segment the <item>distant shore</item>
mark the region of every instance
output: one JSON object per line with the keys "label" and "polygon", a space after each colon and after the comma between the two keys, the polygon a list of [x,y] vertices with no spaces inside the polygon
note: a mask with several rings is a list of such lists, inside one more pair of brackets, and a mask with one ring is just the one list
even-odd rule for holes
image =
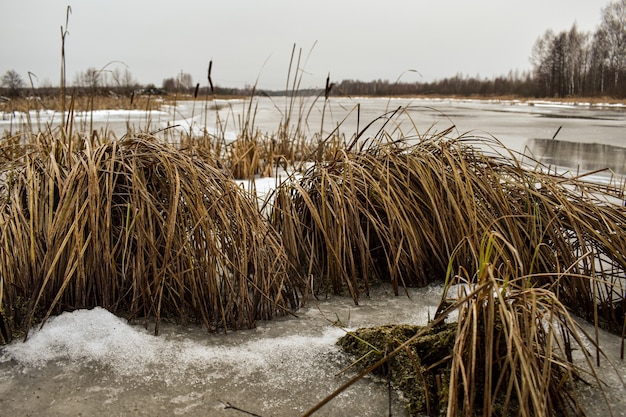
{"label": "distant shore", "polygon": [[[200,96],[195,97],[191,94],[165,94],[163,95],[135,95],[131,96],[113,95],[97,95],[93,96],[85,95],[69,96],[63,104],[58,96],[38,96],[11,98],[0,101],[0,112],[8,112],[36,110],[52,110],[61,111],[64,105],[67,111],[70,107],[75,111],[122,109],[124,110],[133,109],[156,110],[163,104],[172,105],[179,101],[189,101],[208,102],[216,100],[245,100],[251,97],[265,97],[265,94],[249,95],[222,95]],[[527,103],[531,105],[541,103],[553,103],[579,105],[597,105],[626,106],[626,101],[610,97],[537,97],[469,95],[400,95],[386,96],[360,95],[351,97],[356,100],[364,98],[389,98],[427,100],[446,100],[498,102],[514,102]],[[343,95],[329,96],[331,101],[335,98],[345,98],[350,96]]]}

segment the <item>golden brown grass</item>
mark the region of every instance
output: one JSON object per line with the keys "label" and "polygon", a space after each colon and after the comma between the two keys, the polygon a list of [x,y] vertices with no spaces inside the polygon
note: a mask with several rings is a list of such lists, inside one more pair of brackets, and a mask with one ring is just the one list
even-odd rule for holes
{"label": "golden brown grass", "polygon": [[[577,387],[591,382],[602,391],[601,379],[594,369],[594,355],[600,351],[599,347],[574,319],[549,286],[528,286],[534,277],[520,275],[518,260],[510,257],[510,244],[497,233],[487,233],[479,246],[474,248],[478,269],[472,276],[463,270],[448,282],[460,287],[446,286],[438,315],[425,327],[395,326],[359,330],[347,333],[340,341],[343,348],[358,357],[359,367],[366,369],[328,397],[334,396],[368,372],[376,371],[383,376],[390,376],[408,399],[407,407],[411,415],[448,416],[555,416],[584,415],[590,406],[578,400]],[[564,276],[557,274],[552,277],[557,281]],[[444,326],[444,319],[453,322]],[[573,359],[576,350],[578,358]]]}
{"label": "golden brown grass", "polygon": [[[73,94],[73,111],[110,110],[114,109],[125,110],[144,110],[149,111],[158,110],[163,104],[174,104],[175,95],[154,95],[135,93],[130,95],[108,94],[78,94],[69,90],[68,94]],[[36,95],[36,89],[33,96],[12,98],[8,101],[0,103],[0,112],[24,112],[38,110],[46,110],[61,111],[64,103],[66,107],[70,104],[71,97],[66,98],[66,103],[62,102],[58,95]],[[218,99],[245,99],[246,97],[231,95],[227,96],[213,95],[206,97],[197,97],[187,94],[180,94],[175,98],[179,101],[183,100],[203,102]]]}
{"label": "golden brown grass", "polygon": [[0,272],[3,285],[2,310],[13,328],[27,328],[39,311],[45,318],[66,309],[83,308],[97,305],[132,318],[156,319],[156,332],[162,317],[200,321],[211,331],[252,327],[257,319],[269,319],[297,307],[298,276],[289,273],[289,265],[278,236],[261,216],[257,208],[230,177],[206,159],[188,155],[147,135],[137,135],[91,147],[88,141],[72,149],[63,142],[43,136],[7,170],[3,169],[0,193],[0,223],[1,239]]}
{"label": "golden brown grass", "polygon": [[[436,316],[416,337],[437,328],[453,311],[459,315],[455,345],[447,358],[450,386],[441,415],[583,415],[584,404],[579,404],[574,390],[577,378],[583,374],[596,378],[592,364],[601,357],[600,350],[587,350],[597,342],[597,334],[586,335],[571,317],[573,313],[598,326],[622,335],[625,308],[626,238],[620,231],[626,219],[626,209],[622,206],[623,186],[590,184],[581,177],[551,175],[540,163],[526,164],[492,138],[451,137],[449,131],[394,140],[385,130],[366,141],[355,142],[326,161],[316,161],[300,180],[285,183],[277,190],[272,220],[290,256],[297,260],[302,275],[307,276],[307,292],[349,293],[356,303],[375,281],[391,282],[398,294],[403,286],[421,286],[444,279],[446,289]],[[408,347],[400,342],[393,346],[378,346],[377,351],[389,353],[304,415],[310,415],[350,384]],[[452,283],[463,283],[470,289],[457,301],[448,299],[446,293]],[[573,350],[582,352],[584,369],[572,360]]]}
{"label": "golden brown grass", "polygon": [[[144,95],[131,96],[107,95],[76,95],[73,99],[73,111],[80,111],[122,109],[129,110],[133,109],[146,110],[157,110],[164,102],[163,97]],[[16,98],[4,103],[0,103],[0,111],[9,112],[17,111],[22,112],[37,110],[48,110],[61,111],[62,107],[62,103],[58,96],[44,96],[40,97]]]}
{"label": "golden brown grass", "polygon": [[[521,274],[533,276],[532,284],[550,284],[552,289],[565,304],[587,319],[620,333],[623,325],[624,291],[622,280],[626,266],[626,238],[620,231],[624,223],[625,207],[603,201],[598,195],[622,196],[620,187],[593,185],[582,180],[550,175],[541,166],[527,167],[512,155],[488,153],[478,148],[499,147],[495,140],[469,137],[450,138],[445,133],[388,142],[375,140],[360,149],[348,148],[337,152],[333,160],[315,163],[298,181],[283,184],[277,192],[272,222],[282,237],[287,252],[295,259],[315,291],[348,292],[356,301],[362,292],[367,292],[372,281],[390,281],[398,293],[401,286],[421,286],[444,278],[449,270],[478,271],[474,248],[479,247],[482,236],[491,231],[499,233],[511,245],[504,248],[517,263]],[[557,281],[553,281],[553,273],[569,273]]]}
{"label": "golden brown grass", "polygon": [[[444,306],[452,304],[443,314],[455,309],[458,313],[457,337],[450,362],[449,396],[446,415],[521,415],[532,416],[583,415],[587,405],[578,401],[576,385],[581,377],[588,377],[602,389],[600,379],[593,368],[593,357],[600,352],[599,347],[571,316],[570,311],[560,300],[551,284],[535,285],[537,277],[533,275],[523,275],[520,262],[510,244],[496,231],[484,236],[480,246],[476,251],[478,268],[472,277],[463,271],[453,279],[455,283],[470,284],[469,289],[459,294],[444,294]],[[551,275],[551,280],[557,283],[569,274],[565,272]],[[459,302],[445,300],[445,295],[461,298]],[[573,350],[581,353],[577,363],[573,361]]]}

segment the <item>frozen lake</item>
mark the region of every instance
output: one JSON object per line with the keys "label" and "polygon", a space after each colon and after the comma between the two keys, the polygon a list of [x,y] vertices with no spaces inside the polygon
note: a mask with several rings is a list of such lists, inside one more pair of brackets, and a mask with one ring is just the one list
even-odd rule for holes
{"label": "frozen lake", "polygon": [[[356,306],[349,297],[334,297],[311,303],[294,317],[259,322],[257,328],[224,334],[207,334],[203,326],[161,325],[161,336],[155,336],[141,324],[130,324],[103,309],[79,310],[53,318],[41,329],[31,333],[27,342],[16,341],[0,351],[0,416],[68,416],[232,416],[293,417],[303,414],[355,375],[354,371],[342,372],[353,360],[342,353],[335,343],[347,330],[386,324],[425,324],[434,313],[443,289],[437,284],[421,289],[409,289],[409,297],[392,295],[391,289],[380,288]],[[626,378],[626,365],[619,359],[620,339],[600,330],[600,343],[606,355],[595,370],[603,380],[610,408],[597,390],[582,384],[577,394],[589,415],[609,416],[609,407],[616,417],[626,415],[626,391],[620,380]],[[390,394],[385,382],[366,376],[316,412],[314,416],[348,416],[377,417],[389,415]],[[391,392],[392,416],[408,416],[396,392]],[[594,334],[586,324],[587,333]]]}
{"label": "frozen lake", "polygon": [[[337,376],[351,362],[334,344],[349,328],[386,324],[390,322],[424,324],[434,313],[442,291],[441,285],[410,291],[411,298],[404,296],[397,297],[382,289],[356,306],[348,296],[323,299],[299,311],[298,316],[258,323],[257,329],[209,335],[202,326],[162,326],[161,336],[154,336],[141,325],[130,325],[102,309],[81,310],[59,316],[31,335],[27,343],[15,342],[0,354],[0,415],[65,416],[245,416],[241,412],[227,407],[228,404],[263,417],[293,417],[304,413],[354,375],[351,371]],[[389,398],[386,384],[363,379],[315,414],[321,416],[387,416]],[[393,416],[407,415],[394,393]]]}
{"label": "frozen lake", "polygon": [[288,119],[291,132],[299,131],[309,138],[319,134],[326,136],[335,130],[349,139],[357,132],[366,131],[363,137],[374,136],[381,130],[409,139],[453,129],[449,136],[494,137],[510,150],[527,155],[547,165],[558,167],[559,172],[570,171],[575,175],[606,168],[611,169],[589,177],[591,180],[604,182],[609,180],[614,172],[619,178],[626,173],[626,107],[612,105],[568,104],[546,101],[529,102],[443,99],[331,98],[325,105],[321,99],[316,101],[311,97],[292,100],[287,97],[258,97],[250,108],[247,101],[218,102],[216,106],[206,106],[200,102],[179,102],[175,113],[170,107],[167,114],[178,114],[169,120],[159,119],[158,126],[175,125],[189,132],[200,132],[205,126],[209,132],[217,133],[218,119],[225,128],[225,136],[233,140],[241,129],[242,121],[251,120],[256,129],[269,133],[276,132],[280,123]]}
{"label": "frozen lake", "polygon": [[[568,104],[546,101],[515,101],[493,100],[365,98],[341,98],[331,97],[324,106],[323,98],[317,100],[313,97],[255,97],[251,107],[249,100],[179,101],[176,106],[162,105],[159,111],[125,110],[98,111],[75,114],[75,129],[87,132],[91,129],[113,131],[119,138],[129,130],[157,132],[163,135],[162,128],[168,132],[181,131],[199,134],[204,131],[233,140],[246,122],[263,133],[276,133],[281,123],[287,123],[289,132],[299,132],[309,138],[319,134],[327,135],[335,129],[349,139],[372,122],[364,136],[374,136],[382,126],[389,133],[400,132],[409,139],[429,133],[441,132],[453,127],[452,136],[465,135],[496,138],[511,150],[528,154],[547,164],[554,164],[574,170],[587,171],[608,167],[618,174],[626,173],[624,156],[626,152],[626,106],[588,103]],[[0,114],[0,129],[15,132],[32,127],[36,129],[59,125],[59,115],[48,111],[28,114]]]}
{"label": "frozen lake", "polygon": [[[392,323],[423,324],[434,314],[443,289],[439,284],[409,291],[409,296],[393,297],[391,289],[379,288],[356,307],[350,298],[336,297],[320,300],[299,311],[298,316],[258,323],[257,329],[208,335],[203,327],[162,325],[160,336],[154,336],[140,324],[130,324],[100,308],[65,313],[51,320],[42,329],[32,332],[27,343],[17,341],[0,351],[0,415],[15,416],[216,416],[235,417],[248,415],[282,417],[293,417],[303,414],[353,376],[353,371],[341,373],[352,361],[339,350],[335,343],[348,329]],[[359,381],[316,412],[316,416],[350,416],[377,417],[389,415],[389,393],[386,383],[368,377]],[[626,366],[619,359],[620,342],[618,337],[600,331],[600,342],[607,356],[596,370],[603,379],[613,414],[622,417],[626,408],[626,393],[619,378],[626,378]],[[578,395],[590,415],[608,415],[608,408],[600,393],[582,384]],[[392,392],[392,416],[408,416],[396,392]]]}
{"label": "frozen lake", "polygon": [[[565,104],[546,101],[529,102],[443,99],[331,98],[324,108],[323,99],[313,103],[313,98],[305,98],[293,104],[287,97],[258,98],[253,109],[255,127],[264,132],[275,132],[281,120],[290,120],[293,132],[297,126],[308,137],[321,133],[327,135],[336,128],[349,139],[356,131],[361,132],[371,122],[375,122],[366,129],[366,136],[374,136],[382,127],[388,133],[399,132],[409,139],[432,133],[441,132],[453,127],[452,136],[494,137],[511,150],[533,156],[546,164],[555,164],[575,170],[588,171],[607,167],[620,174],[626,173],[623,157],[626,153],[626,107],[617,105]],[[182,102],[178,106],[179,114],[188,116],[194,113],[194,118],[181,118],[176,121],[185,129],[208,126],[210,132],[218,113],[220,121],[227,120],[228,134],[232,139],[238,130],[236,122],[245,117],[248,103],[236,101],[220,105],[220,112],[210,111],[199,115],[199,103]]]}
{"label": "frozen lake", "polygon": [[[301,415],[354,374],[337,374],[350,363],[334,343],[347,329],[391,323],[424,324],[433,313],[441,295],[441,286],[410,290],[411,297],[394,297],[384,288],[355,306],[350,298],[335,297],[312,303],[297,313],[299,317],[258,323],[257,329],[209,336],[202,327],[165,326],[157,338],[139,324],[129,324],[100,309],[76,311],[59,316],[31,335],[27,343],[17,341],[0,352],[0,415],[93,416],[243,416],[247,414],[229,405],[256,415],[277,417]],[[323,103],[306,97],[292,105],[287,98],[258,98],[252,107],[255,128],[268,133],[276,132],[281,121],[290,118],[292,131],[298,127],[306,135],[327,134],[337,127],[347,138],[374,121],[365,134],[372,137],[384,124],[387,131],[401,131],[408,139],[454,127],[454,135],[493,136],[514,151],[528,153],[549,164],[589,171],[608,166],[623,175],[626,149],[626,108],[619,106],[566,105],[547,102],[532,103],[459,100],[359,99],[331,98],[324,109]],[[206,128],[209,133],[219,132],[218,119],[227,139],[234,139],[248,113],[248,102],[236,100],[209,103],[206,109],[203,102],[180,102],[175,108],[164,106],[160,111],[104,111],[75,115],[78,129],[110,129],[121,137],[128,129],[157,132],[169,127],[194,133]],[[387,385],[365,378],[316,413],[320,416],[375,416],[388,415]],[[626,415],[626,393],[618,378],[626,378],[626,367],[619,359],[620,339],[600,331],[600,341],[615,369],[605,359],[598,371],[606,381],[614,415]],[[17,131],[29,125],[55,126],[59,115],[44,112],[30,115],[0,114],[0,129]],[[582,390],[582,403],[593,404],[590,415],[607,415],[598,392]],[[407,415],[394,393],[393,416]],[[403,113],[384,118],[400,107]]]}

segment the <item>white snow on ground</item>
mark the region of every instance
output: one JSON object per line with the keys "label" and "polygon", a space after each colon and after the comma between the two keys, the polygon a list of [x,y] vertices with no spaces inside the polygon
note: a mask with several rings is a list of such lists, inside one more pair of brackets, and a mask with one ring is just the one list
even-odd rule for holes
{"label": "white snow on ground", "polygon": [[[74,124],[78,126],[84,126],[89,123],[93,123],[95,128],[110,127],[120,136],[125,133],[128,125],[139,131],[156,131],[170,129],[178,133],[189,134],[193,137],[202,137],[207,129],[208,133],[216,137],[222,137],[228,142],[234,141],[238,136],[237,131],[227,126],[221,131],[204,122],[204,117],[197,112],[193,117],[187,117],[169,106],[164,106],[164,110],[101,110],[74,112],[72,118]],[[39,130],[43,126],[55,126],[60,124],[61,114],[50,110],[33,110],[27,113],[21,112],[0,112],[0,129]]]}
{"label": "white snow on ground", "polygon": [[[26,342],[16,341],[0,349],[0,389],[6,396],[0,395],[0,410],[10,410],[13,415],[121,415],[184,415],[192,416],[225,415],[225,402],[278,417],[300,415],[349,378],[353,373],[337,375],[348,363],[335,341],[346,332],[332,323],[336,320],[351,328],[388,323],[393,316],[393,321],[424,324],[428,316],[426,304],[432,309],[441,287],[410,292],[414,298],[391,296],[388,291],[365,300],[357,307],[349,297],[320,301],[298,311],[298,318],[289,317],[258,323],[255,329],[210,335],[201,326],[162,325],[160,336],[154,336],[140,325],[130,325],[101,308],[64,313],[52,319],[40,330],[33,330]],[[388,393],[384,384],[361,380],[326,406],[320,416],[346,415],[342,411],[353,410],[353,415],[378,416],[388,407]],[[394,416],[406,415],[402,403],[393,401]],[[138,406],[144,411],[137,414]]]}
{"label": "white snow on ground", "polygon": [[0,363],[11,361],[30,367],[43,367],[50,363],[72,363],[83,366],[90,363],[109,367],[120,375],[152,375],[157,368],[168,369],[163,378],[188,378],[187,369],[202,369],[202,377],[216,377],[225,370],[243,377],[253,372],[284,368],[284,372],[297,374],[296,370],[310,378],[316,363],[327,362],[319,357],[339,351],[334,342],[348,330],[368,325],[379,325],[394,321],[401,323],[425,324],[434,311],[442,290],[439,284],[420,289],[409,289],[410,297],[392,295],[386,287],[372,291],[372,298],[364,297],[356,307],[350,297],[341,297],[318,302],[310,301],[310,306],[297,311],[299,318],[289,317],[258,323],[256,329],[209,335],[202,326],[163,325],[160,337],[140,325],[133,325],[100,307],[63,313],[48,320],[43,327],[32,328],[26,341],[16,340],[0,349]]}
{"label": "white snow on ground", "polygon": [[[189,369],[202,369],[202,379],[206,381],[220,376],[226,369],[230,369],[232,375],[244,378],[252,373],[269,371],[287,362],[294,366],[311,366],[317,355],[333,349],[333,345],[344,332],[338,328],[328,327],[313,337],[295,334],[263,339],[256,338],[240,344],[209,345],[189,338],[175,338],[163,336],[154,336],[142,327],[129,325],[122,319],[97,306],[90,310],[79,310],[54,317],[40,330],[33,331],[26,342],[16,341],[4,348],[0,357],[0,362],[15,361],[27,366],[41,367],[50,362],[68,362],[81,365],[90,364],[105,366],[121,376],[139,376],[162,377],[166,382],[189,378]],[[167,373],[152,373],[155,368],[167,368]]]}
{"label": "white snow on ground", "polygon": [[[160,119],[168,116],[167,112],[155,110],[150,111],[140,110],[98,110],[94,111],[82,111],[73,113],[74,120],[92,120],[99,123],[114,122],[123,122],[129,120],[137,120]],[[30,119],[33,122],[39,119],[43,122],[58,122],[60,118],[60,113],[49,110],[31,110],[28,114],[24,112],[0,112],[0,126],[4,126],[13,123],[25,122]]]}
{"label": "white snow on ground", "polygon": [[[289,174],[282,170],[281,170],[273,177],[256,177],[254,181],[242,180],[236,180],[236,182],[241,188],[257,198],[257,202],[261,205],[272,191],[278,187],[282,182],[288,179]],[[299,176],[294,176],[294,178],[299,178]]]}

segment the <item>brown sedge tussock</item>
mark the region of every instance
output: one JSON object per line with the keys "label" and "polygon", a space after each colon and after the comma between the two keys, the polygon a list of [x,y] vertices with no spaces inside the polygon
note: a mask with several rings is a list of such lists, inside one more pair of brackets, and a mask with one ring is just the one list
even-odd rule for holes
{"label": "brown sedge tussock", "polygon": [[[422,286],[445,277],[451,258],[453,270],[478,271],[478,266],[474,252],[486,232],[498,232],[510,244],[503,249],[522,273],[531,276],[532,285],[549,284],[560,300],[586,319],[618,332],[622,330],[624,292],[621,282],[626,266],[626,239],[619,231],[624,225],[624,207],[604,201],[598,195],[621,195],[621,189],[586,183],[583,178],[574,179],[548,174],[541,165],[527,166],[511,155],[484,152],[478,149],[498,145],[494,140],[468,137],[450,138],[442,134],[400,141],[375,141],[362,149],[337,151],[333,159],[313,164],[298,181],[284,183],[277,191],[272,222],[281,236],[286,249],[300,267],[304,276],[312,275],[316,293],[327,291],[338,293],[347,292],[356,300],[376,281],[392,282],[397,294],[403,286]],[[555,282],[545,274],[568,273]],[[470,244],[458,248],[462,241]]]}
{"label": "brown sedge tussock", "polygon": [[[289,273],[289,265],[278,236],[262,217],[257,208],[229,176],[207,160],[186,154],[147,135],[137,135],[91,147],[87,142],[84,148],[72,151],[58,140],[41,141],[12,167],[3,186],[0,216],[3,247],[0,264],[4,289],[2,308],[13,328],[28,328],[34,319],[43,319],[67,309],[101,306],[132,319],[155,319],[157,333],[160,320],[199,321],[211,331],[254,327],[255,322],[290,312],[297,306],[299,281],[296,275]],[[29,300],[27,306],[16,305],[17,300]],[[26,315],[16,313],[25,309]]]}

